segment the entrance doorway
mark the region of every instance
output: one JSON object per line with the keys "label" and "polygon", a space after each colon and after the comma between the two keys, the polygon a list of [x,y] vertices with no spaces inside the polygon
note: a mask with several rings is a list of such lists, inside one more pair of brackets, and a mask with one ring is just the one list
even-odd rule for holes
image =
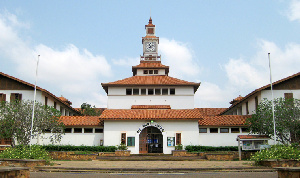
{"label": "entrance doorway", "polygon": [[162,133],[158,128],[154,127],[150,126],[152,127],[147,127],[143,129],[139,136],[139,153],[163,153],[163,137]]}

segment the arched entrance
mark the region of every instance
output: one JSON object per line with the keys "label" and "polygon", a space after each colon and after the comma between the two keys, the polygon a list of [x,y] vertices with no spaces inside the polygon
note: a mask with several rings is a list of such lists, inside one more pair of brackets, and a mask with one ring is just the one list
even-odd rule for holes
{"label": "arched entrance", "polygon": [[158,128],[151,126],[149,127],[145,127],[141,132],[139,136],[139,153],[163,153],[163,137],[162,133]]}

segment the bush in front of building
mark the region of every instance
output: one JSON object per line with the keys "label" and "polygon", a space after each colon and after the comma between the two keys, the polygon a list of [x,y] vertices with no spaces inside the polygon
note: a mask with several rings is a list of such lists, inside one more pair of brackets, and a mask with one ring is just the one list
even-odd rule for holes
{"label": "bush in front of building", "polygon": [[217,151],[238,151],[238,146],[221,146],[217,147],[211,146],[205,146],[193,145],[189,145],[185,147],[185,151],[186,150],[189,152],[200,152]]}
{"label": "bush in front of building", "polygon": [[300,161],[300,150],[299,146],[291,145],[292,146],[282,145],[272,145],[271,148],[262,150],[263,151],[257,152],[251,156],[250,160],[252,160],[256,162],[256,163],[263,160],[272,159],[289,159],[296,160]]}
{"label": "bush in front of building", "polygon": [[38,145],[33,145],[29,146],[17,145],[19,146],[12,147],[8,147],[0,153],[0,158],[19,159],[31,159],[46,160],[47,165],[49,162],[50,164],[51,158],[48,153],[42,146]]}
{"label": "bush in front of building", "polygon": [[100,152],[116,152],[114,151],[118,148],[115,146],[83,146],[65,145],[44,145],[42,146],[45,150],[50,151],[83,151]]}

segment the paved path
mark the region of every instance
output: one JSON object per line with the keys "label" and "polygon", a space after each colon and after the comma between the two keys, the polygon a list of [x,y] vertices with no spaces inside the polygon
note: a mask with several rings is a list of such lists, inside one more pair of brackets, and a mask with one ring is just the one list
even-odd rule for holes
{"label": "paved path", "polygon": [[255,163],[252,161],[99,161],[95,160],[97,161],[54,161],[55,165],[53,166],[58,167],[70,167],[91,168],[242,168],[251,167]]}

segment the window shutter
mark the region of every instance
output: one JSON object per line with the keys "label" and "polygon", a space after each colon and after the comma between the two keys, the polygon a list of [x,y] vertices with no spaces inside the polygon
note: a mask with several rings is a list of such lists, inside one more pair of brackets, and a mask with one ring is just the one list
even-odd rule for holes
{"label": "window shutter", "polygon": [[121,144],[125,144],[126,146],[126,133],[121,133]]}
{"label": "window shutter", "polygon": [[15,101],[15,93],[11,93],[10,97],[10,101],[11,103],[14,99]]}
{"label": "window shutter", "polygon": [[0,96],[0,101],[6,101],[6,94],[1,93]]}
{"label": "window shutter", "polygon": [[181,133],[176,133],[176,145],[180,145],[181,143]]}
{"label": "window shutter", "polygon": [[293,93],[284,93],[284,98],[287,99],[292,99],[293,97]]}
{"label": "window shutter", "polygon": [[18,100],[21,101],[22,99],[22,94],[18,94],[19,96]]}

